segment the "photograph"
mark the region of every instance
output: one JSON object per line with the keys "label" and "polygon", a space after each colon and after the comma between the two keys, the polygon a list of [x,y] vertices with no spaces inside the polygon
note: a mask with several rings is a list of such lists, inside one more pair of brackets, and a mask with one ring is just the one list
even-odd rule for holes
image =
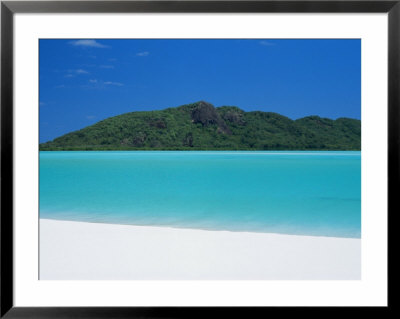
{"label": "photograph", "polygon": [[38,280],[361,280],[361,39],[280,39],[276,38],[184,39],[164,38],[122,39],[82,38],[58,39],[40,38],[39,43],[39,155],[39,273]]}

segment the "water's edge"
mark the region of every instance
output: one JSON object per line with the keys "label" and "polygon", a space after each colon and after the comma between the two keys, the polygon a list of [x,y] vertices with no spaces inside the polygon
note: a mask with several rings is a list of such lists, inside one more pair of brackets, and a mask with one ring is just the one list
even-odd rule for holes
{"label": "water's edge", "polygon": [[201,228],[181,227],[176,226],[156,225],[145,225],[129,224],[113,223],[109,223],[94,221],[67,220],[65,219],[40,218],[39,218],[40,220],[44,220],[64,222],[80,223],[89,224],[111,225],[124,226],[141,227],[148,228],[146,227],[153,228],[163,228],[175,230],[194,230],[210,232],[217,232],[240,233],[248,233],[265,234],[269,234],[287,236],[317,237],[326,238],[352,239],[356,240],[360,240],[360,237],[343,237],[329,236],[317,235],[297,234],[293,234],[273,232],[251,231],[237,231],[225,229],[205,229]]}

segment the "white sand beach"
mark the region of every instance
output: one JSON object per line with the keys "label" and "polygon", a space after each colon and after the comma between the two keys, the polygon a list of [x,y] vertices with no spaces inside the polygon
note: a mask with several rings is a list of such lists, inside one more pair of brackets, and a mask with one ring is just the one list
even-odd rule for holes
{"label": "white sand beach", "polygon": [[179,279],[188,280],[258,280],[262,279],[273,280],[314,280],[334,279],[356,280],[361,278],[361,239],[302,236],[263,233],[214,231],[160,227],[121,225],[64,221],[40,219],[40,280],[171,280]]}

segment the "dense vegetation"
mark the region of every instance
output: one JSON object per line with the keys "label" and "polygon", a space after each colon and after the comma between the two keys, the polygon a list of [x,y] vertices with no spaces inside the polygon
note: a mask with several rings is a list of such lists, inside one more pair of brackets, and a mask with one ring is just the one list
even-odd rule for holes
{"label": "dense vegetation", "polygon": [[277,113],[256,111],[246,112],[237,107],[231,106],[225,106],[216,108],[209,103],[201,101],[196,103],[162,110],[143,112],[132,112],[109,118],[77,131],[66,134],[49,142],[40,144],[40,150],[361,150],[361,120],[345,118],[334,120],[317,116],[310,116],[296,120],[292,120]]}

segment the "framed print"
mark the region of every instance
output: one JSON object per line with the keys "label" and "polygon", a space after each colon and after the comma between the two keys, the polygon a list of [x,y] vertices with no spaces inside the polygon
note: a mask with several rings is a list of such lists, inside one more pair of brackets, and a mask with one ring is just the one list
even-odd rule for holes
{"label": "framed print", "polygon": [[1,85],[1,166],[1,317],[150,317],[202,317],[212,314],[269,314],[273,309],[287,311],[322,311],[327,307],[377,307],[389,310],[389,216],[397,207],[395,190],[399,185],[399,29],[400,5],[397,1],[47,1],[4,1],[1,5],[2,58]]}

